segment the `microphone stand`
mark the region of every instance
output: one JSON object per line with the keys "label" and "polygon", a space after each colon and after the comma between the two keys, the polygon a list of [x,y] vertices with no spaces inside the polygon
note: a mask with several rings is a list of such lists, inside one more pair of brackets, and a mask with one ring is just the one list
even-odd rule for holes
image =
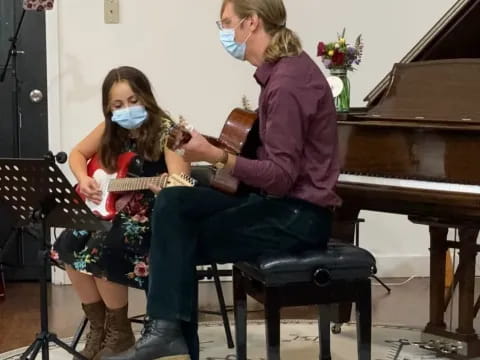
{"label": "microphone stand", "polygon": [[19,91],[20,83],[17,75],[17,55],[25,53],[23,51],[17,50],[17,45],[18,37],[25,15],[26,10],[23,10],[18,24],[13,37],[9,38],[10,43],[11,42],[6,61],[3,67],[3,70],[0,76],[0,82],[4,82],[10,61],[12,62],[12,68],[11,72],[14,80],[12,103],[13,111],[15,115],[14,137],[14,157],[21,157],[21,148],[20,135],[22,124],[21,125],[22,115],[19,106]]}
{"label": "microphone stand", "polygon": [[[22,114],[19,103],[19,97],[20,83],[17,70],[17,55],[25,52],[21,50],[17,50],[17,44],[18,38],[24,19],[26,11],[23,8],[20,18],[13,36],[9,38],[10,44],[7,57],[0,75],[0,83],[4,83],[9,65],[11,61],[11,72],[13,80],[12,95],[12,108],[15,122],[13,128],[13,138],[14,146],[13,157],[20,158],[22,154],[21,149]],[[9,243],[17,238],[18,249],[17,252],[17,258],[21,265],[24,266],[24,252],[23,248],[24,244],[24,229],[22,228],[13,229],[6,242],[3,248],[6,249]],[[15,20],[16,9],[14,6],[14,18]],[[0,263],[3,261],[0,257]]]}

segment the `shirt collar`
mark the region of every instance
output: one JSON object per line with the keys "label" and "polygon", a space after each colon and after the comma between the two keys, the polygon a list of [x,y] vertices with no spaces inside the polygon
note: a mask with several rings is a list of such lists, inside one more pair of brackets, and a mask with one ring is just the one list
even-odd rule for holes
{"label": "shirt collar", "polygon": [[259,66],[255,72],[254,77],[259,84],[260,86],[265,87],[265,86],[268,82],[273,72],[276,63],[270,63],[266,62]]}
{"label": "shirt collar", "polygon": [[[265,87],[274,71],[277,65],[278,65],[285,62],[286,57],[284,57],[275,62],[265,62],[257,68],[257,69],[254,74],[254,77],[259,85],[263,87]],[[303,58],[304,56],[305,58],[305,52],[304,54],[303,50],[299,56]]]}

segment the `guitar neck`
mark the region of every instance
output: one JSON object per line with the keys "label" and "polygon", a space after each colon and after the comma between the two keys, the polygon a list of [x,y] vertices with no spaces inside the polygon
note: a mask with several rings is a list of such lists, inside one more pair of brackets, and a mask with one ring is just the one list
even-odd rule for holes
{"label": "guitar neck", "polygon": [[120,192],[133,191],[144,190],[149,189],[149,186],[152,185],[158,186],[162,188],[166,186],[167,176],[163,177],[146,177],[130,178],[114,179],[110,180],[107,191],[110,192]]}

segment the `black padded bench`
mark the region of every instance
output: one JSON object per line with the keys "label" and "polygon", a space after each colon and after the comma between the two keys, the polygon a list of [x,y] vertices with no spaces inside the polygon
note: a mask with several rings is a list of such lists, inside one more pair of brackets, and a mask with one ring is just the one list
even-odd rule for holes
{"label": "black padded bench", "polygon": [[370,276],[376,272],[375,259],[368,251],[353,245],[337,242],[332,240],[325,251],[316,250],[308,251],[294,255],[276,256],[267,256],[260,258],[255,262],[242,262],[234,264],[233,271],[236,350],[238,360],[247,360],[247,345],[246,341],[247,323],[246,295],[249,295],[264,305],[265,313],[267,352],[267,360],[280,360],[280,308],[288,306],[319,305],[320,310],[319,327],[320,351],[319,360],[330,360],[330,320],[329,303],[356,302],[358,356],[358,360],[370,360],[371,354],[371,285]]}

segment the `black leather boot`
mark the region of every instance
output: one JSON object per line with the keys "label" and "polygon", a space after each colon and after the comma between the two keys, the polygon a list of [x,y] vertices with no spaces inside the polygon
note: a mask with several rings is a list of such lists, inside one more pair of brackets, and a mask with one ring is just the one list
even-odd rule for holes
{"label": "black leather boot", "polygon": [[189,352],[185,341],[181,331],[180,322],[176,321],[156,320],[148,320],[145,325],[140,339],[128,350],[122,353],[109,356],[104,356],[100,358],[103,360],[190,360]]}

